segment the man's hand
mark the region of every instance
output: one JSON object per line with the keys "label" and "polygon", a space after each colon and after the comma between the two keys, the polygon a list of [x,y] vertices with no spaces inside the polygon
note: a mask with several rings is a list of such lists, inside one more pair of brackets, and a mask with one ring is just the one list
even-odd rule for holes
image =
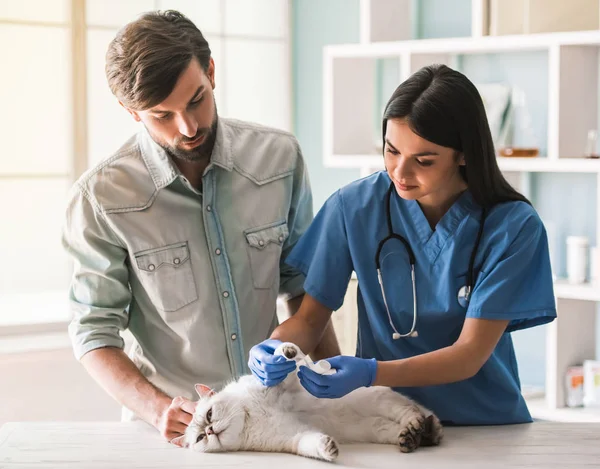
{"label": "man's hand", "polygon": [[182,437],[174,441],[173,440],[184,435],[185,431],[191,422],[197,404],[183,397],[178,396],[173,399],[170,404],[164,411],[160,413],[156,422],[155,426],[159,431],[162,437],[178,446],[184,446]]}

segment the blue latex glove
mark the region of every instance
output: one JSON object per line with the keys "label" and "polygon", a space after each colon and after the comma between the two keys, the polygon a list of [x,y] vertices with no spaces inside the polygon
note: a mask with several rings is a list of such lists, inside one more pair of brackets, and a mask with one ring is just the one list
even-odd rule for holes
{"label": "blue latex glove", "polygon": [[298,374],[302,386],[312,395],[319,398],[339,398],[361,387],[368,387],[372,385],[375,379],[377,370],[377,361],[374,359],[366,359],[349,356],[338,356],[325,360],[330,363],[332,368],[337,370],[336,374],[328,375],[321,375],[316,373],[305,366],[300,366]]}
{"label": "blue latex glove", "polygon": [[283,381],[289,373],[295,370],[297,363],[293,360],[288,360],[282,356],[273,356],[274,350],[283,342],[273,339],[268,339],[252,347],[249,353],[249,360],[248,365],[253,375],[264,385],[268,387],[277,385]]}

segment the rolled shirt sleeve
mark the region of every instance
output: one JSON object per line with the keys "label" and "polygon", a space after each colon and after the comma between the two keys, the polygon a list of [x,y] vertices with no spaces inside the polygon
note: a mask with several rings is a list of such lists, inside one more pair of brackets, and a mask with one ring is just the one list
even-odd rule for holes
{"label": "rolled shirt sleeve", "polygon": [[71,191],[68,201],[62,237],[63,245],[75,264],[69,291],[69,301],[72,317],[69,327],[69,334],[75,355],[78,360],[89,351],[104,347],[124,348],[124,342],[119,333],[127,328],[128,320],[128,309],[131,299],[128,268],[126,264],[127,252],[120,244],[104,217],[85,189],[76,184]]}
{"label": "rolled shirt sleeve", "polygon": [[304,293],[304,285],[305,277],[303,273],[294,266],[285,262],[300,238],[309,227],[313,218],[313,201],[309,178],[307,169],[300,149],[296,141],[297,149],[297,164],[293,176],[294,179],[292,193],[292,198],[288,218],[288,225],[289,235],[283,246],[280,262],[280,282],[279,295],[286,300],[300,295]]}

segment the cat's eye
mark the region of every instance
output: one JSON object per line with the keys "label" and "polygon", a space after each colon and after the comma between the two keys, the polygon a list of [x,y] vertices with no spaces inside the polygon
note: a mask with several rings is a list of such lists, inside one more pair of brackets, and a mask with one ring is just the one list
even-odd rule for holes
{"label": "cat's eye", "polygon": [[198,443],[204,439],[206,434],[202,433],[198,435],[196,443]]}
{"label": "cat's eye", "polygon": [[209,409],[206,415],[206,419],[208,423],[210,423],[212,418],[212,409]]}

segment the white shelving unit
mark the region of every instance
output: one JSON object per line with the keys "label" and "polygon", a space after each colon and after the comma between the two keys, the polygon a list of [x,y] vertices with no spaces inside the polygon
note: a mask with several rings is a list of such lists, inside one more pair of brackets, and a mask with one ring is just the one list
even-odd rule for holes
{"label": "white shelving unit", "polygon": [[[548,67],[547,84],[547,154],[533,158],[498,157],[499,166],[509,180],[527,194],[529,174],[539,172],[564,173],[586,173],[595,175],[597,183],[596,200],[596,238],[600,243],[600,160],[582,158],[588,129],[598,129],[598,109],[600,54],[600,31],[571,32],[492,37],[483,35],[486,25],[479,15],[485,15],[486,1],[473,0],[473,37],[441,39],[410,40],[410,26],[395,29],[395,33],[386,26],[380,32],[375,27],[377,17],[387,25],[383,18],[410,18],[410,1],[361,0],[361,43],[328,46],[324,50],[323,156],[325,165],[331,167],[360,168],[364,175],[383,168],[383,160],[380,148],[381,135],[377,131],[376,116],[380,119],[382,102],[378,97],[375,83],[381,60],[396,71],[399,83],[423,66],[432,63],[444,63],[455,68],[459,57],[471,54],[517,53],[536,50],[547,55]],[[565,408],[564,377],[568,367],[596,355],[596,316],[600,295],[600,286],[568,284],[565,280],[557,280],[554,285],[559,318],[547,327],[545,396],[528,399],[532,413],[536,418],[563,421],[600,421],[600,410]],[[345,315],[354,314],[347,303],[344,307]]]}
{"label": "white shelving unit", "polygon": [[516,165],[514,170],[589,172],[600,172],[600,161],[575,158],[583,153],[588,129],[597,129],[598,113],[597,99],[590,100],[590,96],[597,98],[600,43],[600,31],[579,32],[497,37],[458,38],[334,45],[324,47],[324,125],[323,148],[325,163],[332,167],[381,167],[381,155],[376,148],[375,142],[382,137],[373,131],[373,112],[376,104],[375,87],[364,86],[374,82],[378,60],[385,59],[388,63],[397,62],[399,80],[403,81],[427,63],[444,63],[455,68],[459,56],[509,52],[541,51],[548,54],[548,116],[547,155],[519,163],[504,161],[505,165]]}

